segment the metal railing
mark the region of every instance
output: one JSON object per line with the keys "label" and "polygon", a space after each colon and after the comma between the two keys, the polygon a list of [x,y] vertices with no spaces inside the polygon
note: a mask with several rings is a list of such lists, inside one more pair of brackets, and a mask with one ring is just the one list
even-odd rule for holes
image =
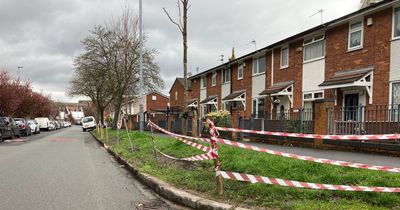
{"label": "metal railing", "polygon": [[239,127],[245,129],[268,131],[292,132],[295,133],[314,133],[314,113],[312,109],[299,108],[301,109],[291,109],[280,111],[281,110],[254,113],[250,118],[243,118],[239,119]]}
{"label": "metal railing", "polygon": [[358,106],[336,107],[327,109],[328,115],[328,133],[331,134],[345,135],[352,134],[356,135],[371,134],[379,134],[400,133],[400,105],[372,105],[368,106]]}

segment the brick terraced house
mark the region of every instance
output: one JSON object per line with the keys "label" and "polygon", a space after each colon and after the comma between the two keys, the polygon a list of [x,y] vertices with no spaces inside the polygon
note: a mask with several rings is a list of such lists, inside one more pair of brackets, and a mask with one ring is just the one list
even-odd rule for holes
{"label": "brick terraced house", "polygon": [[[198,114],[190,116],[200,121],[207,113],[221,109],[230,111],[233,117],[233,126],[264,130],[274,130],[295,132],[340,134],[383,133],[400,132],[399,116],[400,92],[400,0],[384,0],[369,4],[357,11],[272,44],[261,49],[190,77],[191,87],[188,106],[197,110]],[[184,94],[177,87],[171,88],[171,96]],[[184,102],[170,102],[182,107]]]}

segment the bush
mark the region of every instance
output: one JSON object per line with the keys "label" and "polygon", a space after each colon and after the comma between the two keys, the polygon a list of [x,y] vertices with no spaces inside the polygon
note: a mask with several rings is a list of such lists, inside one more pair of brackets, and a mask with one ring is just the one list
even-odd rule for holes
{"label": "bush", "polygon": [[213,121],[216,126],[223,127],[231,127],[232,123],[232,117],[229,111],[223,110],[219,110],[219,111],[208,113],[206,116],[213,120]]}

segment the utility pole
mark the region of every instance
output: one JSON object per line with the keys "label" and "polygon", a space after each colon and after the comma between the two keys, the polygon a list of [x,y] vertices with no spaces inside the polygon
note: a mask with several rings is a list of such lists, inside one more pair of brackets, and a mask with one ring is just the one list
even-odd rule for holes
{"label": "utility pole", "polygon": [[144,104],[143,77],[143,32],[142,13],[142,0],[139,0],[139,34],[140,38],[139,57],[140,80],[140,95],[139,112],[140,122],[139,126],[140,128],[140,132],[143,132],[144,126]]}
{"label": "utility pole", "polygon": [[24,66],[18,66],[17,69],[18,69],[17,74],[19,80],[20,78],[20,69],[24,68],[22,67]]}

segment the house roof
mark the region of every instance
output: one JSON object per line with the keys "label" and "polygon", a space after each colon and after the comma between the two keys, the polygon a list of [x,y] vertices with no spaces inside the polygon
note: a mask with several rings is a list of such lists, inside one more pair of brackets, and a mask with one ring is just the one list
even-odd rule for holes
{"label": "house roof", "polygon": [[190,105],[194,103],[195,101],[196,103],[198,99],[196,98],[192,98],[194,99],[190,99],[188,102],[188,105]]}
{"label": "house roof", "polygon": [[[174,86],[177,81],[183,88],[184,86],[184,78],[179,77],[177,78],[176,78],[169,91],[170,95],[171,93],[172,87]],[[189,79],[188,81],[188,90],[190,91],[192,87],[191,81]]]}
{"label": "house roof", "polygon": [[201,104],[206,104],[212,101],[218,97],[217,95],[212,95],[214,96],[210,96],[202,101],[201,100]]}
{"label": "house roof", "polygon": [[235,99],[236,98],[240,96],[246,92],[246,90],[244,89],[242,90],[240,90],[232,92],[231,94],[223,98],[222,100],[226,101]]}
{"label": "house roof", "polygon": [[361,79],[372,71],[374,70],[374,66],[370,66],[358,69],[346,70],[336,72],[332,77],[326,80],[318,86],[327,86],[344,84],[351,83]]}
{"label": "house roof", "polygon": [[276,82],[273,86],[269,87],[259,94],[260,95],[268,95],[280,92],[287,88],[289,86],[295,83],[294,82],[293,80],[289,81],[277,83]]}
{"label": "house roof", "polygon": [[265,51],[268,51],[283,44],[294,41],[310,34],[319,30],[329,28],[327,27],[332,26],[355,16],[365,13],[372,12],[374,9],[389,5],[395,2],[399,2],[399,0],[383,0],[383,1],[376,3],[364,8],[358,10],[349,14],[333,20],[328,22],[309,29],[294,35],[287,38],[271,44],[261,49],[252,52],[238,58],[230,61],[202,72],[189,77],[189,79],[194,79],[200,77],[205,74],[218,70],[222,68],[229,67],[230,65],[245,59],[251,56],[256,55]]}

